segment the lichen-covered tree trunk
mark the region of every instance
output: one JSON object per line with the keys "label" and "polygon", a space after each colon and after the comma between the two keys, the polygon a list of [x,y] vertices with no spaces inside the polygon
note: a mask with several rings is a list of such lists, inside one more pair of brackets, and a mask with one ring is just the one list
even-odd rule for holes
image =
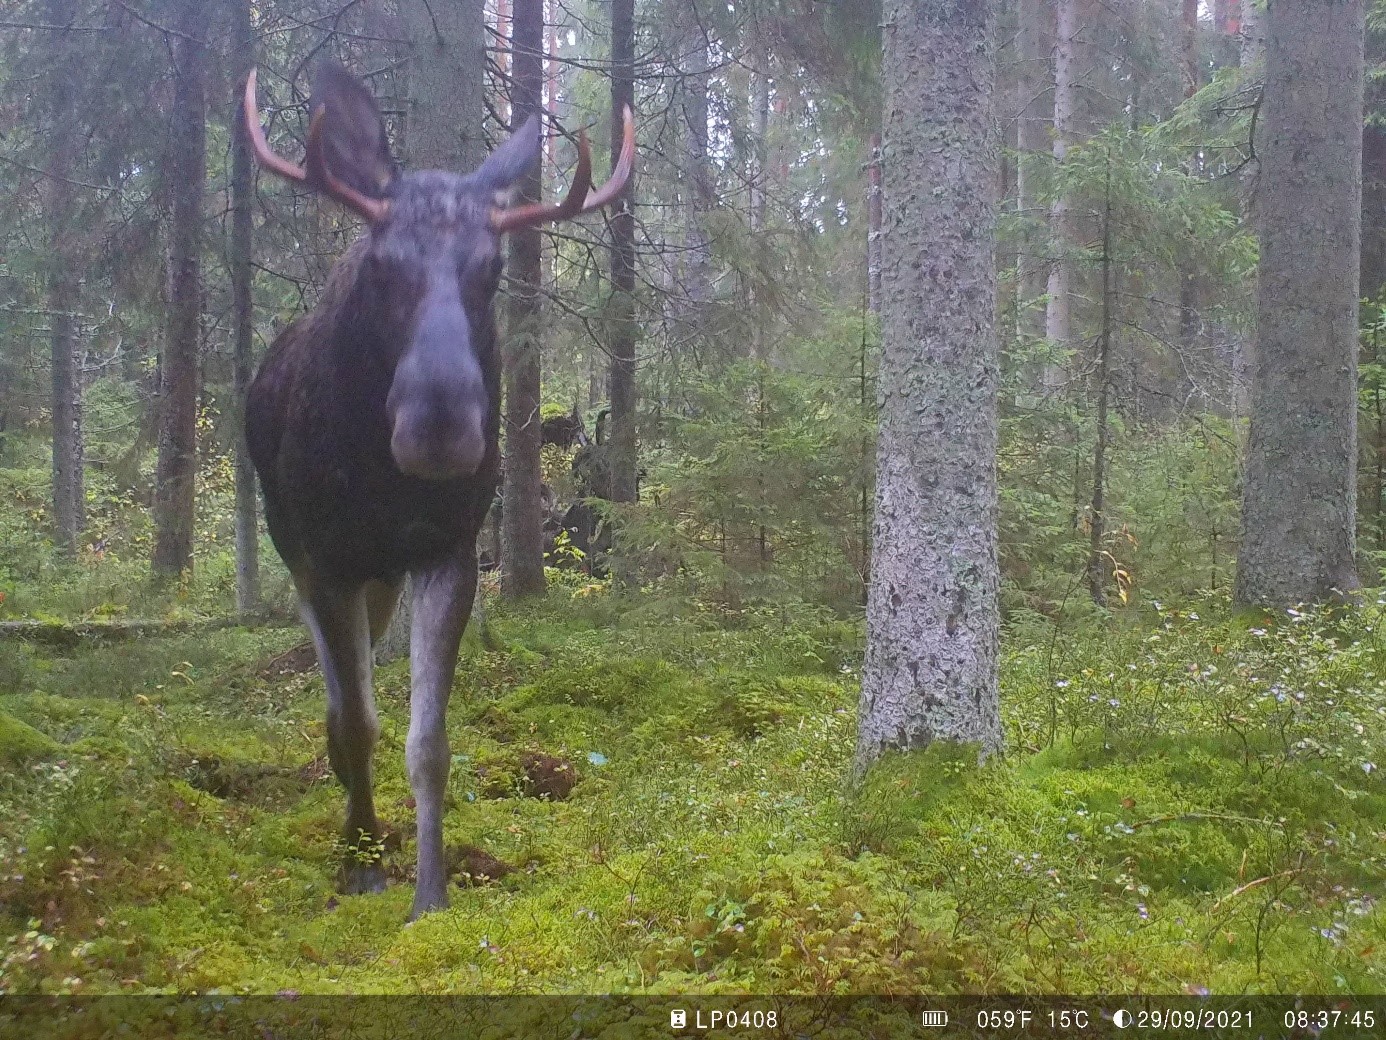
{"label": "lichen-covered tree trunk", "polygon": [[[1196,271],[1190,257],[1183,257],[1178,265],[1177,276],[1179,280],[1179,346],[1190,358],[1197,347],[1201,322]],[[1184,69],[1184,98],[1191,99],[1202,88],[1204,67],[1200,44],[1199,0],[1182,0],[1182,42]],[[1196,148],[1189,157],[1187,169],[1191,177],[1198,177],[1202,150]]]}
{"label": "lichen-covered tree trunk", "polygon": [[[511,234],[505,317],[505,377],[502,590],[509,598],[542,593],[545,588],[541,488],[541,446],[540,291],[542,275],[542,236],[536,227]],[[513,39],[512,120],[517,127],[532,114],[542,115],[544,0],[515,0],[513,8]],[[524,199],[538,199],[542,182],[538,168],[524,180],[521,194]]]}
{"label": "lichen-covered tree trunk", "polygon": [[205,176],[207,8],[200,0],[183,0],[172,45],[175,65],[168,167],[165,175],[171,200],[167,277],[168,309],[166,344],[161,373],[160,424],[154,505],[156,536],[152,564],[156,576],[173,577],[191,566],[196,478],[196,430],[202,290],[201,265],[202,204]]}
{"label": "lichen-covered tree trunk", "polygon": [[[81,263],[76,243],[78,232],[74,176],[80,132],[74,121],[70,33],[61,31],[54,36],[52,79],[49,85],[50,141],[45,206],[51,246],[46,281],[50,328],[52,443],[52,497],[55,544],[67,557],[76,555],[78,536],[84,524],[83,452],[80,431],[80,402],[82,391],[77,348],[76,310],[79,304]],[[67,0],[51,0],[46,9],[51,25],[69,25],[75,17],[76,5]]]}
{"label": "lichen-covered tree trunk", "polygon": [[1265,15],[1264,0],[1240,0],[1240,35],[1241,39],[1240,62],[1241,67],[1249,67],[1262,60],[1264,53],[1264,27]]}
{"label": "lichen-covered tree trunk", "polygon": [[411,166],[416,169],[441,169],[462,172],[472,169],[484,158],[485,148],[482,126],[486,31],[484,3],[480,0],[400,0],[399,12],[412,51],[409,72],[410,107],[405,143]]}
{"label": "lichen-covered tree trunk", "polygon": [[985,751],[999,748],[997,503],[996,472],[998,363],[995,331],[995,214],[999,150],[993,120],[995,9],[988,0],[888,0],[884,8],[885,61],[883,289],[876,494],[867,638],[856,761],[860,771],[886,749],[921,747],[937,739],[979,743]]}
{"label": "lichen-covered tree trunk", "polygon": [[1299,0],[1271,3],[1267,13],[1266,83],[1263,104],[1259,211],[1260,265],[1257,354],[1252,387],[1252,418],[1245,477],[1236,598],[1239,603],[1277,605],[1324,599],[1356,589],[1355,531],[1356,402],[1364,37],[1364,0]]}
{"label": "lichen-covered tree trunk", "polygon": [[708,27],[696,4],[688,3],[676,7],[680,12],[680,23],[677,29],[679,78],[678,89],[685,149],[680,157],[680,186],[685,220],[682,287],[689,307],[685,317],[695,328],[702,323],[697,308],[711,301],[713,273],[712,245],[707,224],[708,215],[716,203],[709,148],[709,91],[712,84],[712,67],[709,58],[710,37]]}
{"label": "lichen-covered tree trunk", "polygon": [[[1066,157],[1074,126],[1077,96],[1076,38],[1078,30],[1077,0],[1056,0],[1054,62],[1054,97],[1052,154],[1056,164],[1062,164]],[[1048,275],[1045,335],[1048,340],[1063,350],[1069,347],[1072,334],[1071,302],[1070,219],[1070,201],[1066,193],[1059,193],[1052,202],[1050,212],[1050,231],[1055,250]],[[1042,379],[1050,390],[1061,385],[1066,377],[1061,365],[1048,365]]]}
{"label": "lichen-covered tree trunk", "polygon": [[[770,104],[770,78],[766,72],[759,70],[752,72],[750,145],[747,168],[747,180],[749,188],[748,229],[753,236],[764,230],[767,207],[766,179]],[[759,361],[767,358],[767,316],[754,289],[748,294],[748,305],[751,311],[752,331],[751,356]],[[878,235],[868,239],[868,300],[873,302],[878,288],[879,262]],[[879,214],[879,190],[874,195],[873,213]],[[878,168],[873,158],[873,179],[879,188]],[[873,136],[873,148],[879,149],[879,140]],[[878,229],[879,221],[870,226]]]}
{"label": "lichen-covered tree trunk", "polygon": [[[450,0],[446,4],[423,0],[400,0],[399,13],[412,50],[409,77],[410,104],[403,149],[413,169],[439,169],[465,173],[483,161],[485,150],[483,130],[485,13],[483,0]],[[412,625],[412,595],[407,581],[388,628],[374,650],[377,663],[383,664],[407,656]],[[498,7],[498,24],[505,28],[506,10]]]}
{"label": "lichen-covered tree trunk", "polygon": [[[612,296],[609,302],[610,355],[609,384],[611,407],[611,500],[630,503],[637,498],[636,367],[637,325],[634,318],[634,300],[636,264],[633,191],[629,191],[613,206],[610,219]],[[634,105],[634,0],[612,0],[612,161],[619,155],[622,108]]]}
{"label": "lichen-covered tree trunk", "polygon": [[[1255,367],[1256,337],[1253,329],[1237,336],[1234,346],[1232,384],[1232,403],[1234,416],[1244,419],[1250,416],[1251,384]],[[1255,70],[1264,60],[1263,0],[1240,0],[1239,64],[1243,70]],[[1252,192],[1255,182],[1254,167],[1248,167],[1242,178],[1245,194],[1244,212],[1249,223],[1255,219]],[[1249,143],[1258,156],[1264,140],[1264,124],[1258,118],[1255,139]]]}
{"label": "lichen-covered tree trunk", "polygon": [[232,6],[231,30],[234,50],[232,87],[228,101],[231,107],[233,132],[231,146],[231,227],[228,256],[232,288],[233,374],[236,399],[237,430],[235,460],[235,504],[234,527],[237,611],[244,613],[258,608],[260,598],[256,486],[253,466],[244,443],[242,417],[247,391],[253,376],[253,227],[254,181],[252,159],[244,126],[243,107],[238,103],[240,90],[255,61],[255,36],[251,13],[251,0],[235,0]]}
{"label": "lichen-covered tree trunk", "polygon": [[1112,252],[1112,208],[1111,155],[1108,151],[1102,223],[1101,288],[1102,323],[1094,376],[1097,401],[1095,421],[1096,433],[1092,466],[1093,488],[1090,503],[1090,518],[1088,571],[1089,591],[1095,606],[1106,606],[1107,560],[1104,544],[1106,533],[1105,512],[1107,455],[1110,436],[1109,409],[1111,382],[1110,374],[1115,303],[1115,267]]}
{"label": "lichen-covered tree trunk", "polygon": [[881,233],[883,217],[882,198],[882,176],[880,158],[882,142],[879,134],[873,134],[870,139],[870,153],[867,168],[868,186],[867,293],[868,306],[871,313],[879,315],[881,307]]}
{"label": "lichen-covered tree trunk", "polygon": [[1212,53],[1214,68],[1221,68],[1238,64],[1240,42],[1239,37],[1239,22],[1240,0],[1213,0],[1213,21],[1214,35]]}
{"label": "lichen-covered tree trunk", "polygon": [[[1016,206],[1021,218],[1032,216],[1038,200],[1036,157],[1051,146],[1045,113],[1046,101],[1052,102],[1052,86],[1048,61],[1042,50],[1044,0],[1018,0],[1016,49],[1018,62],[1015,103],[1017,126]],[[1044,335],[1044,313],[1041,302],[1046,292],[1045,265],[1041,248],[1032,235],[1027,235],[1020,243],[1017,258],[1017,331],[1020,336],[1033,339]]]}

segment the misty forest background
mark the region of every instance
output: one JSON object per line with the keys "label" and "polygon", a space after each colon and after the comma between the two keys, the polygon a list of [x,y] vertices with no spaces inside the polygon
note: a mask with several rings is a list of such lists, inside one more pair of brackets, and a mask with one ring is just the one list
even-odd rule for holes
{"label": "misty forest background", "polygon": [[[981,323],[998,344],[999,736],[987,761],[947,741],[883,759],[853,783],[872,579],[879,403],[907,390],[881,336],[930,304],[891,280],[889,172],[915,160],[880,136],[893,86],[880,28],[919,4],[805,0],[258,0],[19,0],[0,17],[0,993],[223,990],[528,992],[911,991],[1382,992],[1386,984],[1385,650],[1378,587],[1386,560],[1386,197],[1386,6],[1367,3],[1360,211],[1332,226],[1334,178],[1266,194],[1268,161],[1355,141],[1359,123],[1265,125],[1268,13],[1257,0],[1007,0],[993,5],[996,154],[994,303]],[[261,118],[278,153],[302,156],[312,69],[332,58],[368,80],[404,165],[464,167],[507,132],[521,35],[541,41],[540,101],[550,115],[543,193],[562,195],[585,127],[604,176],[613,97],[632,91],[639,149],[630,221],[595,215],[545,231],[540,268],[509,272],[498,311],[529,281],[541,292],[538,343],[507,344],[506,509],[481,539],[487,573],[456,681],[447,831],[460,885],[450,909],[403,929],[412,813],[403,761],[409,679],[398,636],[381,649],[377,789],[395,883],[382,897],[333,894],[341,795],[324,761],[323,691],[240,449],[240,395],[270,341],[314,302],[332,263],[361,229],[339,208],[254,171],[236,128],[245,72],[258,65]],[[1307,498],[1275,448],[1286,399],[1256,394],[1261,246],[1297,214],[1361,245],[1335,259],[1360,275],[1358,327],[1275,340],[1289,367],[1349,379],[1353,364],[1312,353],[1327,343],[1356,354],[1355,404],[1309,421],[1342,449],[1345,485]],[[1333,545],[1303,551],[1261,511],[1248,552],[1241,513],[1245,494],[1301,507]],[[581,419],[590,445],[533,436],[532,416]],[[1322,56],[1346,53],[1310,16],[1295,37]],[[1292,561],[1337,552],[1333,579],[1295,577]],[[464,73],[485,55],[479,98]]]}

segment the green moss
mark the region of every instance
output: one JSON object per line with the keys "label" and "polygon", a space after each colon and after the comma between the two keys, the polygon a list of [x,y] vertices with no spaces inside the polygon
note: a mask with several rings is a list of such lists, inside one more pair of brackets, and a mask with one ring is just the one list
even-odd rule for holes
{"label": "green moss", "polygon": [[9,765],[20,765],[32,760],[57,755],[62,751],[60,745],[42,732],[4,712],[0,712],[0,762]]}
{"label": "green moss", "polygon": [[[46,690],[5,696],[0,733],[34,733],[64,755],[31,760],[1,786],[0,900],[21,957],[4,981],[11,988],[116,991],[131,977],[144,986],[302,992],[716,992],[984,990],[1378,992],[1385,983],[1386,915],[1373,899],[1386,875],[1386,797],[1374,766],[1386,758],[1386,650],[1376,649],[1373,612],[1266,626],[1167,616],[1148,626],[1075,633],[1061,669],[1042,648],[1011,647],[1002,666],[1008,750],[979,766],[975,749],[942,745],[885,758],[855,787],[848,782],[855,732],[852,626],[791,626],[774,617],[721,628],[706,612],[665,599],[626,613],[564,594],[492,611],[500,648],[467,647],[455,692],[445,838],[515,868],[498,883],[452,888],[452,909],[405,928],[414,845],[403,745],[408,723],[407,669],[382,668],[378,688],[383,735],[375,758],[377,808],[403,845],[387,854],[392,886],[381,896],[338,897],[333,890],[344,799],[324,762],[323,688],[318,674],[261,677],[259,663],[300,634],[269,644],[234,632],[209,634],[204,644],[158,639],[128,655],[97,647],[26,661]],[[570,764],[577,782],[562,798],[533,796],[526,755]],[[54,921],[51,948],[27,936],[31,916]]]}

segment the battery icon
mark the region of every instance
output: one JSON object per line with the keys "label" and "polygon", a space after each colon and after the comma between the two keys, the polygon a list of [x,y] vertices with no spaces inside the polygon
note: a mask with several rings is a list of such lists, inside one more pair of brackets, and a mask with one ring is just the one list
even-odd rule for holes
{"label": "battery icon", "polygon": [[948,1023],[948,1012],[941,1010],[924,1010],[921,1014],[921,1024],[925,1027],[945,1027]]}

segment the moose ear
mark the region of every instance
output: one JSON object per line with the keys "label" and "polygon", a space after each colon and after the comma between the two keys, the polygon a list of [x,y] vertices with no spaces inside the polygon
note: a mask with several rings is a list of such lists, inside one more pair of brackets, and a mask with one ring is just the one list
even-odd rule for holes
{"label": "moose ear", "polygon": [[363,83],[338,65],[324,63],[317,72],[310,101],[310,119],[321,119],[322,153],[325,165],[333,176],[369,198],[382,198],[398,172],[391,156],[383,122],[374,99]]}
{"label": "moose ear", "polygon": [[540,156],[540,125],[537,115],[531,115],[522,126],[488,156],[472,176],[483,189],[498,192],[505,192],[517,186],[519,181],[538,163]]}

